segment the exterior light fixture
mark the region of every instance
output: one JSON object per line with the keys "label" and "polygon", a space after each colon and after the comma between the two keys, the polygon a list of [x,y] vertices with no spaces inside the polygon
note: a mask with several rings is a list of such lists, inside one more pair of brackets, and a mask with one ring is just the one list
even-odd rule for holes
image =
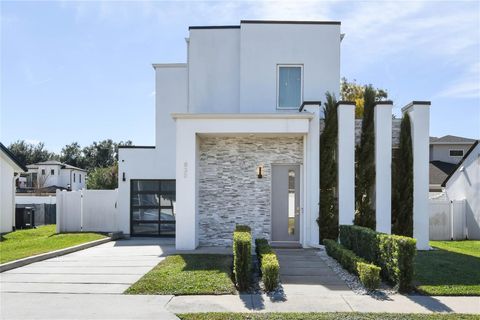
{"label": "exterior light fixture", "polygon": [[257,167],[257,176],[259,179],[263,178],[263,176],[262,172],[263,166],[261,165]]}
{"label": "exterior light fixture", "polygon": [[122,177],[122,181],[126,181],[125,171],[124,173],[123,171]]}

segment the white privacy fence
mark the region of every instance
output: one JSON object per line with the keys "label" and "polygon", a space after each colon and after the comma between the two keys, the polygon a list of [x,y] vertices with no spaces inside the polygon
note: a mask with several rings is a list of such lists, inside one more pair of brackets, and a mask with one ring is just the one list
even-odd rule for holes
{"label": "white privacy fence", "polygon": [[61,191],[57,190],[56,195],[57,211],[57,232],[75,232],[84,231],[107,232],[118,232],[117,209],[118,189],[113,190],[95,190]]}
{"label": "white privacy fence", "polygon": [[468,235],[468,229],[466,215],[466,200],[455,200],[451,201],[442,199],[439,200],[435,199],[430,199],[429,214],[429,226],[430,240],[460,240],[465,239]]}

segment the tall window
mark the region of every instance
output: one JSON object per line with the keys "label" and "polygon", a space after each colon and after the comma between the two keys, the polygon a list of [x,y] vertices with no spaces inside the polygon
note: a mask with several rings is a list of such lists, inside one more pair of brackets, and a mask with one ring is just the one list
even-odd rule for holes
{"label": "tall window", "polygon": [[41,172],[42,175],[45,175],[45,169],[42,169]]}
{"label": "tall window", "polygon": [[277,99],[277,109],[298,109],[302,102],[302,95],[303,85],[302,76],[303,66],[299,65],[278,65],[277,80],[278,78],[277,89],[278,96]]}
{"label": "tall window", "polygon": [[76,175],[77,174],[73,173],[73,182],[76,182]]}
{"label": "tall window", "polygon": [[51,169],[51,175],[54,175],[55,173],[54,169]]}
{"label": "tall window", "polygon": [[131,180],[131,235],[138,235],[161,236],[175,236],[175,209],[176,193],[175,180]]}
{"label": "tall window", "polygon": [[79,183],[82,183],[82,177],[80,173],[79,176]]}

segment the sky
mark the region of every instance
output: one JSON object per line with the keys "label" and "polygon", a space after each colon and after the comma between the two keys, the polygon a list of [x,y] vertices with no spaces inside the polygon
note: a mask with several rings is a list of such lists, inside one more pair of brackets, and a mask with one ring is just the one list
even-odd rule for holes
{"label": "sky", "polygon": [[280,1],[233,1],[177,1],[131,2],[95,1],[75,2],[71,1],[45,2],[1,1],[0,6],[0,141],[6,145],[19,139],[34,143],[43,142],[50,151],[59,152],[63,146],[75,141],[84,146],[103,139],[130,140],[137,145],[154,145],[154,116],[155,100],[153,63],[186,62],[186,38],[189,25],[238,25],[241,19],[298,20],[328,20],[341,21],[341,31],[346,34],[341,46],[341,77],[388,90],[390,100],[394,100],[394,112],[399,116],[401,107],[413,100],[431,100],[430,134],[434,136],[455,135],[480,139],[480,1],[380,1]]}

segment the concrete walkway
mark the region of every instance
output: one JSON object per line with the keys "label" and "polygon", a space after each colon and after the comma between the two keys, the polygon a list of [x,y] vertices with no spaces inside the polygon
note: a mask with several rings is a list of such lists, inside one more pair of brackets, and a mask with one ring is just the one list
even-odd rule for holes
{"label": "concrete walkway", "polygon": [[[178,319],[173,313],[219,311],[244,312],[334,312],[347,311],[370,312],[411,312],[420,313],[439,312],[480,313],[480,297],[436,297],[395,295],[380,299],[354,294],[316,255],[314,250],[300,250],[296,251],[277,249],[281,265],[281,279],[283,283],[283,294],[271,296],[257,294],[213,296],[156,296],[122,295],[123,291],[140,278],[167,255],[175,252],[173,244],[161,239],[133,239],[113,242],[60,257],[36,263],[0,274],[0,319]],[[204,247],[200,252],[209,253]]]}

